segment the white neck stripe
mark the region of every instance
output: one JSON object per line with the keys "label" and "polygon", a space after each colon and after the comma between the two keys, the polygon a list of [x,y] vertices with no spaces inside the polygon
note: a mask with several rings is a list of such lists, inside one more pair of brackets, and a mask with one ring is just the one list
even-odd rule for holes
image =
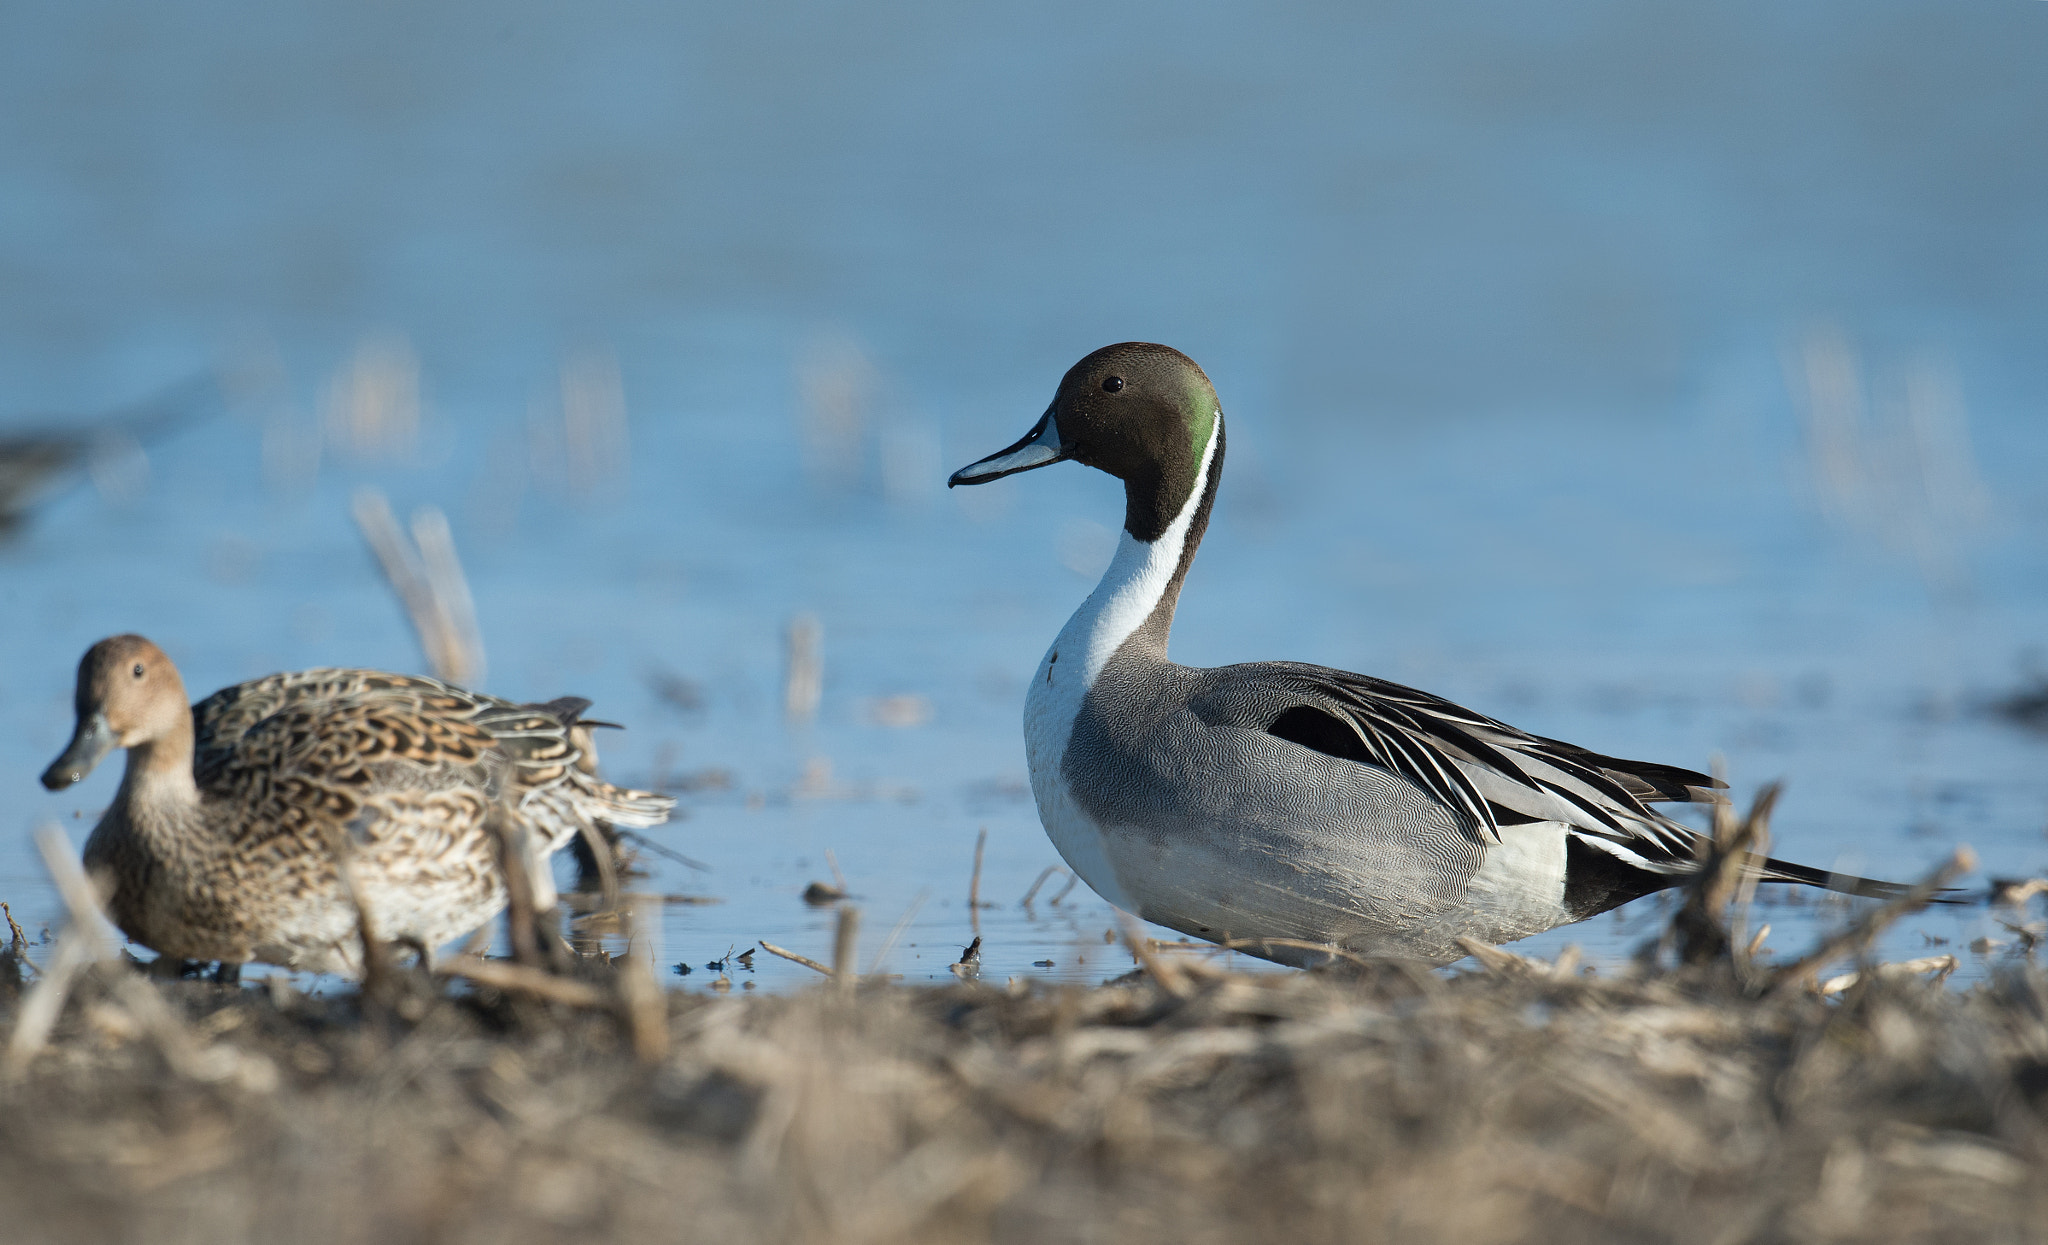
{"label": "white neck stripe", "polygon": [[1124,530],[1113,560],[1095,589],[1067,623],[1053,649],[1080,661],[1081,687],[1091,687],[1112,655],[1145,621],[1159,604],[1179,564],[1190,527],[1207,490],[1215,449],[1222,434],[1222,415],[1218,409],[1190,495],[1181,510],[1157,540],[1143,543]]}

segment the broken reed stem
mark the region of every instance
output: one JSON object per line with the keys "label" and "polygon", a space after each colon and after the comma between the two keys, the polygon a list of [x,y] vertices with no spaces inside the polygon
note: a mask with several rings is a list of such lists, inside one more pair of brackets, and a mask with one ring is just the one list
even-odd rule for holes
{"label": "broken reed stem", "polygon": [[1822,941],[1813,951],[1771,974],[1766,990],[1775,993],[1804,983],[1827,964],[1848,956],[1861,957],[1876,938],[1892,923],[1925,907],[1955,878],[1976,868],[1977,858],[1968,846],[1958,846],[1948,859],[1905,893],[1874,908],[1842,930]]}
{"label": "broken reed stem", "polygon": [[[1740,980],[1749,981],[1753,976],[1753,962],[1761,946],[1761,939],[1753,940],[1749,937],[1748,924],[1757,887],[1761,879],[1761,867],[1770,855],[1770,833],[1769,818],[1783,784],[1773,783],[1766,787],[1753,803],[1749,819],[1748,866],[1741,870],[1731,903],[1731,914],[1723,920],[1729,930],[1730,956]],[[1716,777],[1724,777],[1719,771],[1718,759]],[[1766,794],[1771,798],[1768,804],[1763,801]],[[1716,817],[1722,816],[1717,805]]]}
{"label": "broken reed stem", "polygon": [[1735,956],[1739,950],[1727,924],[1727,910],[1747,875],[1753,875],[1762,860],[1770,813],[1782,788],[1774,782],[1760,790],[1748,814],[1738,821],[1726,800],[1716,803],[1712,837],[1701,840],[1704,853],[1699,869],[1687,883],[1685,900],[1670,926],[1682,964],[1703,964]]}
{"label": "broken reed stem", "polygon": [[595,825],[588,821],[579,820],[578,831],[589,850],[598,871],[603,912],[616,912],[622,899],[613,847]]}
{"label": "broken reed stem", "polygon": [[111,958],[119,954],[119,942],[112,933],[112,923],[101,908],[98,897],[68,839],[56,825],[46,824],[36,831],[35,842],[55,887],[66,906],[71,923],[67,933],[75,933],[86,940],[89,949],[97,958]]}
{"label": "broken reed stem", "polygon": [[655,977],[654,966],[656,958],[652,932],[642,910],[636,907],[627,912],[629,935],[626,957],[628,962],[618,976],[618,989],[621,1009],[636,1057],[643,1066],[658,1063],[667,1053],[669,1042],[668,1014],[664,995]]}
{"label": "broken reed stem", "polygon": [[973,933],[977,937],[981,934],[980,921],[981,903],[979,899],[979,890],[988,833],[985,826],[980,828],[976,842],[967,905]]}
{"label": "broken reed stem", "polygon": [[424,654],[437,679],[466,686],[482,682],[484,659],[472,597],[457,558],[445,516],[431,506],[416,511],[411,538],[400,527],[383,493],[365,488],[356,493],[351,510],[361,532],[412,623]]}
{"label": "broken reed stem", "polygon": [[85,939],[70,936],[68,932],[59,938],[56,950],[42,976],[29,990],[16,1015],[16,1021],[0,1071],[0,1079],[11,1081],[19,1077],[28,1064],[46,1043],[67,998],[73,977],[93,960]]}
{"label": "broken reed stem", "polygon": [[445,681],[466,685],[480,684],[484,678],[485,659],[473,597],[455,549],[450,526],[444,513],[435,506],[423,506],[414,512],[411,528],[447,655],[435,665],[449,670]]}
{"label": "broken reed stem", "polygon": [[1262,937],[1258,938],[1228,938],[1217,941],[1215,945],[1224,950],[1266,949],[1280,947],[1317,951],[1360,966],[1373,966],[1391,962],[1388,958],[1375,959],[1347,951],[1332,944],[1296,939]]}
{"label": "broken reed stem", "polygon": [[1052,865],[1044,868],[1027,891],[1020,902],[1020,906],[1030,909],[1034,898],[1045,882],[1054,874],[1068,872],[1060,866]]}
{"label": "broken reed stem", "polygon": [[807,724],[816,714],[822,695],[823,660],[822,651],[822,624],[814,614],[800,613],[790,620],[786,635],[785,711],[788,722],[798,725]]}
{"label": "broken reed stem", "polygon": [[814,959],[786,949],[762,939],[758,944],[769,953],[812,969],[825,976],[830,977],[834,975],[832,968]]}
{"label": "broken reed stem", "polygon": [[351,849],[341,829],[323,822],[324,838],[335,867],[337,879],[344,896],[356,913],[358,934],[362,945],[362,988],[365,997],[384,998],[393,972],[389,949],[378,936],[354,872]]}
{"label": "broken reed stem", "polygon": [[835,986],[841,993],[849,993],[855,988],[857,975],[856,954],[861,911],[853,905],[843,904],[838,909],[834,943],[834,957],[832,974]]}
{"label": "broken reed stem", "polygon": [[1874,966],[1867,974],[1859,970],[1839,975],[1819,984],[1816,992],[1824,997],[1844,992],[1870,976],[1884,978],[1910,976],[1925,973],[1935,973],[1934,982],[1939,983],[1946,980],[1959,966],[1958,958],[1951,953]]}
{"label": "broken reed stem", "polygon": [[1079,874],[1068,871],[1067,883],[1048,901],[1050,906],[1057,907],[1080,882]]}
{"label": "broken reed stem", "polygon": [[868,971],[871,976],[878,973],[886,957],[919,911],[929,895],[929,891],[921,891],[908,906],[893,926],[873,958]]}
{"label": "broken reed stem", "polygon": [[1135,918],[1119,909],[1117,913],[1123,940],[1135,959],[1151,979],[1170,995],[1176,998],[1186,998],[1193,988],[1179,966],[1157,953]]}
{"label": "broken reed stem", "polygon": [[18,921],[14,917],[8,904],[0,900],[0,914],[4,914],[10,932],[10,950],[20,962],[28,962],[23,950],[28,945],[25,933]]}
{"label": "broken reed stem", "polygon": [[60,935],[57,948],[45,973],[30,990],[19,1009],[1,1070],[8,1081],[18,1077],[46,1043],[67,998],[75,975],[97,959],[115,954],[117,945],[106,932],[105,918],[66,837],[52,824],[38,828],[34,839],[51,878],[72,919]]}
{"label": "broken reed stem", "polygon": [[507,895],[506,916],[509,941],[515,962],[528,966],[537,966],[542,962],[536,929],[537,909],[534,882],[528,869],[524,851],[523,835],[511,824],[511,815],[504,809],[493,811],[487,820],[498,848],[500,868]]}
{"label": "broken reed stem", "polygon": [[[1459,936],[1453,941],[1488,973],[1536,973],[1539,968],[1539,962],[1467,936]],[[1550,966],[1544,964],[1541,969],[1547,972]]]}
{"label": "broken reed stem", "polygon": [[459,977],[497,990],[524,993],[539,998],[576,1007],[604,1010],[611,1010],[617,1002],[613,994],[585,981],[555,975],[540,969],[503,961],[459,957],[436,964],[436,972],[444,976]]}
{"label": "broken reed stem", "polygon": [[[3,1063],[6,1079],[18,1077],[45,1043],[58,1018],[75,976],[98,963],[119,960],[119,944],[91,883],[65,835],[54,825],[38,829],[35,842],[70,918],[52,963],[21,1006]],[[154,1041],[175,1074],[210,1083],[237,1076],[250,1088],[275,1087],[276,1069],[258,1056],[245,1056],[229,1047],[202,1047],[151,984],[118,962],[105,983],[117,1002]]]}

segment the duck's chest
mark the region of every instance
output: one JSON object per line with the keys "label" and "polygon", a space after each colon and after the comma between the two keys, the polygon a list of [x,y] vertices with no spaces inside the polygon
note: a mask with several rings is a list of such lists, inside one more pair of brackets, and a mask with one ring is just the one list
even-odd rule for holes
{"label": "duck's chest", "polygon": [[1104,826],[1095,819],[1074,790],[1063,763],[1090,689],[1086,673],[1072,646],[1056,641],[1041,659],[1025,701],[1024,730],[1030,781],[1042,824],[1057,850],[1084,882],[1110,902],[1127,907],[1130,903],[1109,861]]}

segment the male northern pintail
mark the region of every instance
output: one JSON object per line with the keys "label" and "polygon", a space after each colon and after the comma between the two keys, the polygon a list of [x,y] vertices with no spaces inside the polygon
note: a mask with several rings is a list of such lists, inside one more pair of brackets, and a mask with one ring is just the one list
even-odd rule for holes
{"label": "male northern pintail", "polygon": [[673,799],[605,784],[578,765],[581,698],[522,706],[425,678],[357,669],[320,669],[275,675],[230,687],[189,708],[183,681],[171,659],[141,635],[120,635],[95,643],[80,662],[75,699],[77,726],[69,746],[41,777],[52,791],[78,782],[116,746],[129,751],[122,786],[85,845],[84,864],[105,880],[110,913],[126,935],[168,957],[219,962],[230,973],[249,960],[351,976],[361,972],[358,916],[336,867],[341,856],[376,937],[435,948],[484,924],[507,903],[499,839],[522,858],[542,910],[554,904],[547,857],[597,818],[640,828],[666,821]]}
{"label": "male northern pintail", "polygon": [[[955,473],[949,484],[978,484],[1072,458],[1125,481],[1125,529],[1109,569],[1042,658],[1025,699],[1025,737],[1033,792],[1047,833],[1070,866],[1105,899],[1150,921],[1290,964],[1325,961],[1327,948],[1445,963],[1460,957],[1459,936],[1498,944],[1583,919],[1682,881],[1696,867],[1697,832],[1651,809],[1654,801],[1711,802],[1713,779],[1681,768],[1612,758],[1525,732],[1415,689],[1326,667],[1281,661],[1193,669],[1169,661],[1167,643],[1178,595],[1210,516],[1224,460],[1225,423],[1212,383],[1191,359],[1165,346],[1130,342],[1095,351],[1066,373],[1047,412],[1020,442]],[[1759,877],[1888,897],[1902,888],[1772,860]]]}

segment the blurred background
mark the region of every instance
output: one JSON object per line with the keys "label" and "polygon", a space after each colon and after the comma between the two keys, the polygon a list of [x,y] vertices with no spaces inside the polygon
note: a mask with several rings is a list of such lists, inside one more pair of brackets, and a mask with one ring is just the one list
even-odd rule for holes
{"label": "blurred background", "polygon": [[[355,3],[99,3],[0,7],[0,774],[0,893],[35,934],[55,913],[26,831],[58,817],[80,842],[118,782],[118,763],[60,796],[33,784],[68,736],[74,663],[100,635],[139,629],[174,656],[194,696],[281,668],[429,666],[356,518],[381,504],[430,544],[442,514],[473,593],[480,687],[521,700],[580,694],[630,730],[602,737],[611,776],[679,791],[686,815],[658,834],[647,889],[719,901],[666,908],[666,959],[702,967],[762,938],[821,955],[831,919],[797,895],[838,868],[874,930],[903,927],[882,967],[937,978],[978,930],[990,974],[1099,979],[1129,966],[1093,897],[1016,902],[1054,855],[1029,803],[1018,724],[1025,677],[1107,560],[1120,508],[1113,481],[1075,467],[947,494],[945,473],[1021,435],[1074,359],[1111,340],[1163,340],[1205,364],[1234,429],[1216,522],[1183,602],[1174,655],[1199,665],[1284,656],[1381,674],[1595,750],[1728,771],[1740,794],[1783,777],[1778,846],[1791,858],[1903,878],[1969,841],[1994,875],[2048,869],[2048,160],[2048,4],[1925,0],[1100,6]],[[1901,949],[1945,940],[1978,973],[2023,942],[1977,911],[1909,924]],[[1538,940],[1618,958],[1653,926],[1629,911]],[[1826,911],[1808,903],[1772,916],[1789,950]],[[734,978],[775,987],[803,973],[779,960]],[[966,904],[979,829],[988,839],[979,911]]]}

